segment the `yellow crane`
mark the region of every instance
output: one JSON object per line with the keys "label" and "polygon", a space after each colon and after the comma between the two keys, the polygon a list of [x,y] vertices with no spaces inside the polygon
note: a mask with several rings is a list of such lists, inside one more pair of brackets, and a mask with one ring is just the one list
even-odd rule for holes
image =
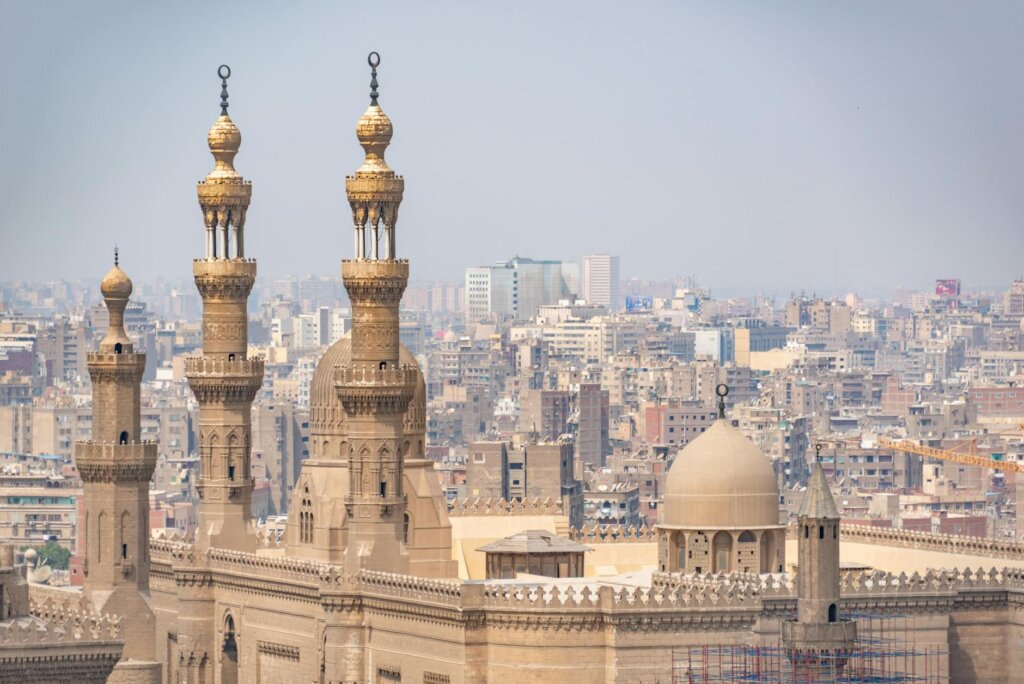
{"label": "yellow crane", "polygon": [[[966,453],[955,450],[938,449],[922,445],[907,439],[895,440],[882,436],[878,436],[878,445],[885,448],[891,448],[928,457],[961,464],[1017,473],[1024,473],[1024,462],[1004,461],[977,455],[976,451],[977,443],[976,439],[967,440],[956,449],[968,448]],[[1017,428],[1024,431],[1024,424],[1019,424]]]}

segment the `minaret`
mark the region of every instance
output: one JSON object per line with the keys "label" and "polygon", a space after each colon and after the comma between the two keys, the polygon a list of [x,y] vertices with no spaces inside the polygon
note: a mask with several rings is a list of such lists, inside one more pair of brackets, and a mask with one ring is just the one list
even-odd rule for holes
{"label": "minaret", "polygon": [[841,671],[854,647],[856,640],[856,623],[852,620],[839,618],[840,595],[839,542],[840,514],[833,498],[820,461],[821,444],[815,446],[819,455],[814,464],[805,497],[798,514],[798,567],[796,580],[798,594],[797,619],[783,622],[783,641],[789,657],[799,674]]}
{"label": "minaret", "polygon": [[251,428],[251,406],[265,373],[262,358],[247,359],[247,301],[256,276],[256,261],[244,257],[244,225],[252,188],[232,166],[241,142],[240,132],[227,113],[228,99],[226,84],[231,70],[224,64],[217,71],[222,80],[221,115],[209,130],[208,141],[216,166],[197,189],[206,229],[206,257],[193,261],[195,283],[203,299],[203,356],[186,359],[186,376],[200,406],[199,431],[200,472],[196,482],[200,502],[197,544],[202,548],[214,547],[248,551],[255,548],[255,536],[250,528],[253,481],[250,470]]}
{"label": "minaret", "polygon": [[408,280],[408,261],[396,259],[396,223],[405,183],[386,163],[383,156],[393,134],[392,123],[378,105],[376,69],[381,60],[375,51],[368,58],[371,69],[371,104],[357,124],[356,134],[365,152],[364,164],[346,182],[346,190],[353,215],[355,234],[355,259],[342,261],[342,276],[352,304],[351,361],[335,370],[335,386],[348,420],[346,449],[350,466],[350,491],[344,500],[350,528],[345,556],[346,568],[352,572],[364,568],[402,573],[408,571],[408,554],[402,539],[407,498],[403,491],[403,460],[410,447],[404,440],[403,418],[414,391],[417,376],[415,367],[399,365],[399,304]]}
{"label": "minaret", "polygon": [[84,515],[80,533],[84,536],[82,568],[86,593],[99,611],[123,616],[126,639],[124,658],[136,661],[153,661],[155,657],[155,619],[148,602],[149,578],[149,487],[157,459],[157,443],[141,441],[140,414],[140,385],[147,355],[136,351],[124,328],[124,312],[133,289],[131,279],[120,269],[115,248],[114,266],[101,281],[101,290],[109,315],[108,330],[97,351],[88,354],[87,359],[93,394],[92,411],[92,440],[75,444],[75,463],[83,481]]}

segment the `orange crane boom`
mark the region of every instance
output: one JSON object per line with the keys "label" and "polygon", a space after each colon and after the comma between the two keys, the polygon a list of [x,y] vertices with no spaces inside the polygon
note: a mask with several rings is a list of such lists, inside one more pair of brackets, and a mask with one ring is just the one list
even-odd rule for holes
{"label": "orange crane boom", "polygon": [[894,440],[879,436],[878,441],[879,446],[896,449],[920,455],[961,464],[1018,473],[1024,472],[1024,463],[997,460],[980,456],[939,449],[918,444],[910,440]]}

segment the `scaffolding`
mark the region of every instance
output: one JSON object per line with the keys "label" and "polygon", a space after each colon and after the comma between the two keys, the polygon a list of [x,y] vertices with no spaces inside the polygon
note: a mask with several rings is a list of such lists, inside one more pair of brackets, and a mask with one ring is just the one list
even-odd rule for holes
{"label": "scaffolding", "polygon": [[850,614],[845,616],[857,620],[858,634],[856,645],[851,653],[840,656],[818,656],[822,664],[812,672],[795,670],[784,646],[779,642],[765,641],[759,644],[723,644],[673,648],[672,684],[750,683],[765,684],[817,683],[824,684],[901,684],[906,683],[949,684],[948,648],[940,644],[917,645],[910,637],[909,626],[912,618],[902,615]]}

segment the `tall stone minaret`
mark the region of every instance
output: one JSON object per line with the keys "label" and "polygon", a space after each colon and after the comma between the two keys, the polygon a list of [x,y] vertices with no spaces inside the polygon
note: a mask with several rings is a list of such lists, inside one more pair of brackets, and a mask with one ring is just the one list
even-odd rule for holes
{"label": "tall stone minaret", "polygon": [[396,258],[396,223],[405,183],[386,163],[383,155],[392,138],[392,123],[377,104],[377,53],[371,53],[371,104],[357,123],[356,134],[365,152],[364,164],[345,183],[353,216],[355,232],[355,259],[342,261],[343,280],[353,306],[351,362],[336,369],[336,390],[347,416],[347,450],[350,467],[350,490],[345,499],[349,530],[345,559],[346,569],[367,568],[401,573],[408,571],[408,554],[402,539],[407,499],[403,491],[403,460],[410,446],[404,441],[403,418],[414,391],[417,376],[415,368],[399,365],[399,304],[408,280],[408,261]]}
{"label": "tall stone minaret", "polygon": [[842,670],[856,643],[856,623],[849,619],[839,619],[840,599],[839,543],[840,514],[833,498],[819,458],[814,464],[805,497],[798,514],[798,522],[797,619],[783,622],[783,641],[789,657],[798,673],[810,675],[816,672],[838,672]]}
{"label": "tall stone minaret", "polygon": [[247,301],[256,276],[256,262],[244,256],[244,225],[252,187],[234,168],[233,162],[242,141],[239,130],[227,113],[228,105],[226,83],[231,71],[226,65],[217,70],[222,80],[221,115],[209,130],[208,143],[215,160],[215,168],[197,188],[206,228],[206,257],[193,261],[194,279],[203,300],[203,355],[186,360],[186,376],[200,406],[199,429],[200,472],[196,482],[200,503],[197,542],[200,548],[218,547],[239,550],[255,549],[255,535],[250,528],[253,481],[250,470],[251,430],[251,405],[262,382],[265,367],[261,358],[247,359]]}
{"label": "tall stone minaret", "polygon": [[[98,611],[122,616],[125,639],[124,659],[153,663],[155,659],[155,618],[149,603],[149,487],[157,459],[157,443],[141,441],[140,414],[140,385],[147,355],[136,351],[124,328],[124,312],[133,289],[132,282],[120,268],[116,248],[114,266],[101,281],[101,290],[109,316],[108,330],[97,351],[88,354],[87,361],[93,392],[92,415],[92,440],[75,444],[75,461],[83,482],[84,514],[80,533],[84,536],[82,569],[86,593]],[[149,667],[149,676],[159,682],[160,667]]]}

